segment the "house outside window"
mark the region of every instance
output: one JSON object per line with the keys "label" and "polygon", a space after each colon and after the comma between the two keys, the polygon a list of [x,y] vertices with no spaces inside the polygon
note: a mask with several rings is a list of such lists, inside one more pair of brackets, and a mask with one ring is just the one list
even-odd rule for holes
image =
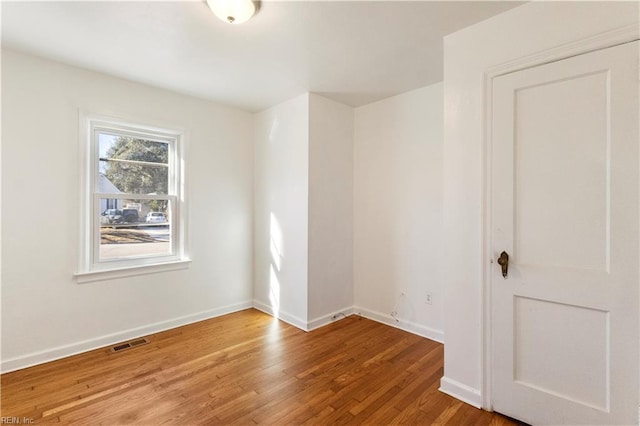
{"label": "house outside window", "polygon": [[80,282],[173,269],[189,261],[185,255],[185,223],[182,216],[186,207],[182,189],[184,185],[183,171],[182,132],[128,123],[112,119],[83,117],[81,149],[83,156],[84,177],[82,198],[83,212],[81,259],[77,275]]}

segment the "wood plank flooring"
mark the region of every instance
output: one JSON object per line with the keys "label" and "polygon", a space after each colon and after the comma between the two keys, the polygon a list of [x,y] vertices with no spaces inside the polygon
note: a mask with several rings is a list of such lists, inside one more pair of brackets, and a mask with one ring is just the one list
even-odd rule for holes
{"label": "wood plank flooring", "polygon": [[438,391],[439,381],[443,374],[443,345],[357,316],[352,316],[312,332],[306,333],[253,309],[236,313],[148,336],[149,344],[116,353],[105,348],[3,375],[1,379],[1,416],[32,418],[35,424],[146,425],[182,424],[296,425],[301,424],[332,425],[336,424],[503,425],[516,424],[505,417],[473,408]]}

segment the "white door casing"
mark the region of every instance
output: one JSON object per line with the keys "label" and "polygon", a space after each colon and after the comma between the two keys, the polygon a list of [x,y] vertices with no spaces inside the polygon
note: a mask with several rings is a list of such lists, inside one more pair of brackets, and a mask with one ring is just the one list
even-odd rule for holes
{"label": "white door casing", "polygon": [[504,250],[510,255],[508,277],[504,279],[496,262],[491,276],[491,337],[492,404],[495,410],[534,424],[632,424],[638,421],[639,380],[638,273],[639,269],[638,206],[638,41],[507,74],[494,79],[492,92],[491,207],[492,217],[491,232],[493,260]]}

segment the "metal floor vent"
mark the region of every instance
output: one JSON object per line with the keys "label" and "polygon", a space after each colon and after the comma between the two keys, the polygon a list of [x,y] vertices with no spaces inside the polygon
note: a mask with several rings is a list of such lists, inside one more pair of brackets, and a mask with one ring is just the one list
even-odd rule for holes
{"label": "metal floor vent", "polygon": [[150,342],[145,338],[140,338],[142,339],[131,340],[133,341],[126,342],[113,346],[111,349],[112,352],[118,352],[135,347],[147,344]]}

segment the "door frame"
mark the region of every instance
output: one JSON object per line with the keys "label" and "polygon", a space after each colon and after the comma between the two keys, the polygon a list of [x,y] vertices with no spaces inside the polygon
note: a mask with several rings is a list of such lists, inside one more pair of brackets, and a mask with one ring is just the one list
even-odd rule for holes
{"label": "door frame", "polygon": [[491,232],[493,212],[491,208],[492,192],[491,169],[492,147],[493,143],[492,134],[492,122],[493,118],[492,109],[493,80],[499,76],[569,58],[575,56],[635,41],[640,39],[640,23],[635,23],[540,52],[522,57],[487,68],[484,72],[483,79],[484,117],[483,121],[482,162],[482,228],[482,280],[481,297],[482,351],[480,358],[481,366],[481,376],[482,408],[488,411],[493,411],[492,392],[492,381],[493,373],[491,364],[492,354],[492,321],[491,317],[492,305],[491,300],[492,268],[497,267],[493,263],[492,248],[493,244]]}

